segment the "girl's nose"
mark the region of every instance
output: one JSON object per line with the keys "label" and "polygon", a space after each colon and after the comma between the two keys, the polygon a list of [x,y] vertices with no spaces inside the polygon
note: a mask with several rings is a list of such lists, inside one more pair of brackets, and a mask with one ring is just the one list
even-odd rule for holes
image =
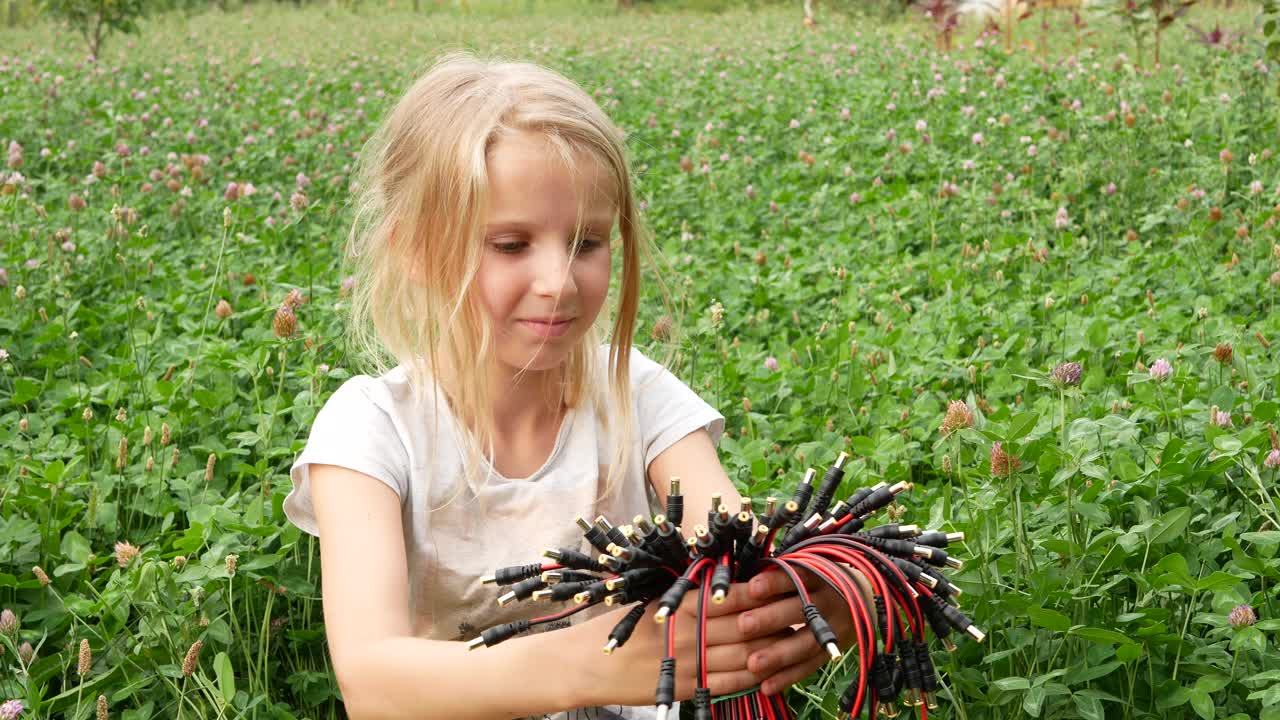
{"label": "girl's nose", "polygon": [[533,291],[537,294],[552,297],[571,297],[576,291],[576,284],[573,277],[572,267],[573,259],[570,248],[555,242],[540,253],[536,265],[533,283]]}

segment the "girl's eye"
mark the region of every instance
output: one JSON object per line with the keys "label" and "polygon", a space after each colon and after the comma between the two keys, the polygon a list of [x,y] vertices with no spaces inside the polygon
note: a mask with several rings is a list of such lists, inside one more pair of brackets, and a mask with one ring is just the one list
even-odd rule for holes
{"label": "girl's eye", "polygon": [[525,245],[524,241],[515,240],[511,241],[500,241],[491,243],[492,247],[500,253],[509,254],[513,254],[519,252]]}
{"label": "girl's eye", "polygon": [[596,238],[584,237],[577,243],[575,247],[577,252],[581,253],[590,251],[598,248],[603,245],[603,241]]}

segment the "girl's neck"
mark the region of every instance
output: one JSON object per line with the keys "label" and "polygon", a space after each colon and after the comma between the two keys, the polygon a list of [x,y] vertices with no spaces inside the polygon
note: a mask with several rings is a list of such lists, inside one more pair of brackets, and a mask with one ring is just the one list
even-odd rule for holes
{"label": "girl's neck", "polygon": [[[528,371],[518,376],[516,370],[500,363],[489,369],[488,377],[492,394],[494,431],[500,436],[510,436],[530,433],[549,424],[558,427],[566,406],[563,398],[561,368],[542,371]],[[457,387],[457,374],[443,367],[439,377],[446,387]],[[459,411],[450,393],[446,391],[445,396],[457,417]],[[475,419],[458,417],[474,431]]]}

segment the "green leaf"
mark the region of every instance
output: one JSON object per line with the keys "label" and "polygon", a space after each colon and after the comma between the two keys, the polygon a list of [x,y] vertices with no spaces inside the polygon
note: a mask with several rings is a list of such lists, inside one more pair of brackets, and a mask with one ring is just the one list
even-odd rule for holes
{"label": "green leaf", "polygon": [[1142,653],[1142,645],[1135,643],[1119,646],[1116,651],[1116,656],[1118,660],[1125,663],[1129,663],[1134,661],[1141,657]]}
{"label": "green leaf", "polygon": [[1034,429],[1039,417],[1037,413],[1033,412],[1026,412],[1018,415],[1011,420],[1009,424],[1009,429],[1005,436],[1008,441],[1015,441],[1026,436]]}
{"label": "green leaf", "polygon": [[87,564],[92,551],[90,544],[87,539],[73,529],[63,535],[60,547],[61,553],[68,559],[79,564]]}
{"label": "green leaf", "polygon": [[1215,715],[1214,710],[1214,703],[1207,693],[1201,690],[1192,690],[1190,693],[1190,702],[1192,707],[1199,716],[1205,720],[1213,720]]}
{"label": "green leaf", "polygon": [[1243,446],[1242,441],[1233,436],[1225,435],[1221,435],[1213,439],[1214,448],[1218,451],[1218,456],[1223,457],[1232,457],[1239,453]]}
{"label": "green leaf", "polygon": [[232,663],[228,655],[224,652],[219,652],[216,656],[214,662],[214,668],[219,690],[223,699],[227,704],[231,703],[235,696],[235,679]]}
{"label": "green leaf", "polygon": [[1192,512],[1189,507],[1179,507],[1165,514],[1157,524],[1151,539],[1152,544],[1161,544],[1169,542],[1180,536],[1186,528],[1191,518]]}
{"label": "green leaf", "polygon": [[1067,632],[1071,627],[1071,621],[1067,616],[1058,611],[1037,606],[1029,606],[1026,611],[1033,625],[1060,632]]}
{"label": "green leaf", "polygon": [[1071,630],[1072,634],[1094,642],[1106,644],[1126,644],[1131,642],[1128,636],[1120,632],[1108,629],[1093,627],[1077,626]]}
{"label": "green leaf", "polygon": [[1019,677],[1006,677],[995,681],[993,685],[996,689],[1004,691],[1025,690],[1030,688],[1030,683],[1027,678]]}
{"label": "green leaf", "polygon": [[1221,674],[1214,674],[1200,677],[1195,684],[1194,689],[1208,693],[1213,693],[1226,687],[1230,682],[1230,678]]}
{"label": "green leaf", "polygon": [[1104,720],[1105,716],[1101,701],[1095,697],[1084,695],[1078,693],[1073,695],[1073,699],[1078,713],[1086,720]]}
{"label": "green leaf", "polygon": [[1023,708],[1025,712],[1033,717],[1039,717],[1046,694],[1044,688],[1038,687],[1030,689],[1023,698]]}

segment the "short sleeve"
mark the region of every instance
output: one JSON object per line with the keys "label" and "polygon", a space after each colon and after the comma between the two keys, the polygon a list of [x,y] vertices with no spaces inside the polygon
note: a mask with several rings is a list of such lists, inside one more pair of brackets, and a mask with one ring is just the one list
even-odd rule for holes
{"label": "short sleeve", "polygon": [[725,427],[725,417],[667,369],[633,348],[630,359],[631,367],[632,389],[635,397],[646,473],[650,464],[664,451],[676,442],[699,429],[707,429],[714,445],[718,443]]}
{"label": "short sleeve", "polygon": [[289,472],[294,486],[283,502],[283,509],[288,519],[305,532],[318,537],[319,533],[314,511],[309,472],[311,463],[327,464],[349,468],[380,480],[396,492],[403,502],[407,493],[409,473],[409,454],[389,412],[380,401],[387,402],[380,395],[387,394],[376,379],[362,375],[350,378],[331,395],[314,419],[306,445],[294,462]]}

